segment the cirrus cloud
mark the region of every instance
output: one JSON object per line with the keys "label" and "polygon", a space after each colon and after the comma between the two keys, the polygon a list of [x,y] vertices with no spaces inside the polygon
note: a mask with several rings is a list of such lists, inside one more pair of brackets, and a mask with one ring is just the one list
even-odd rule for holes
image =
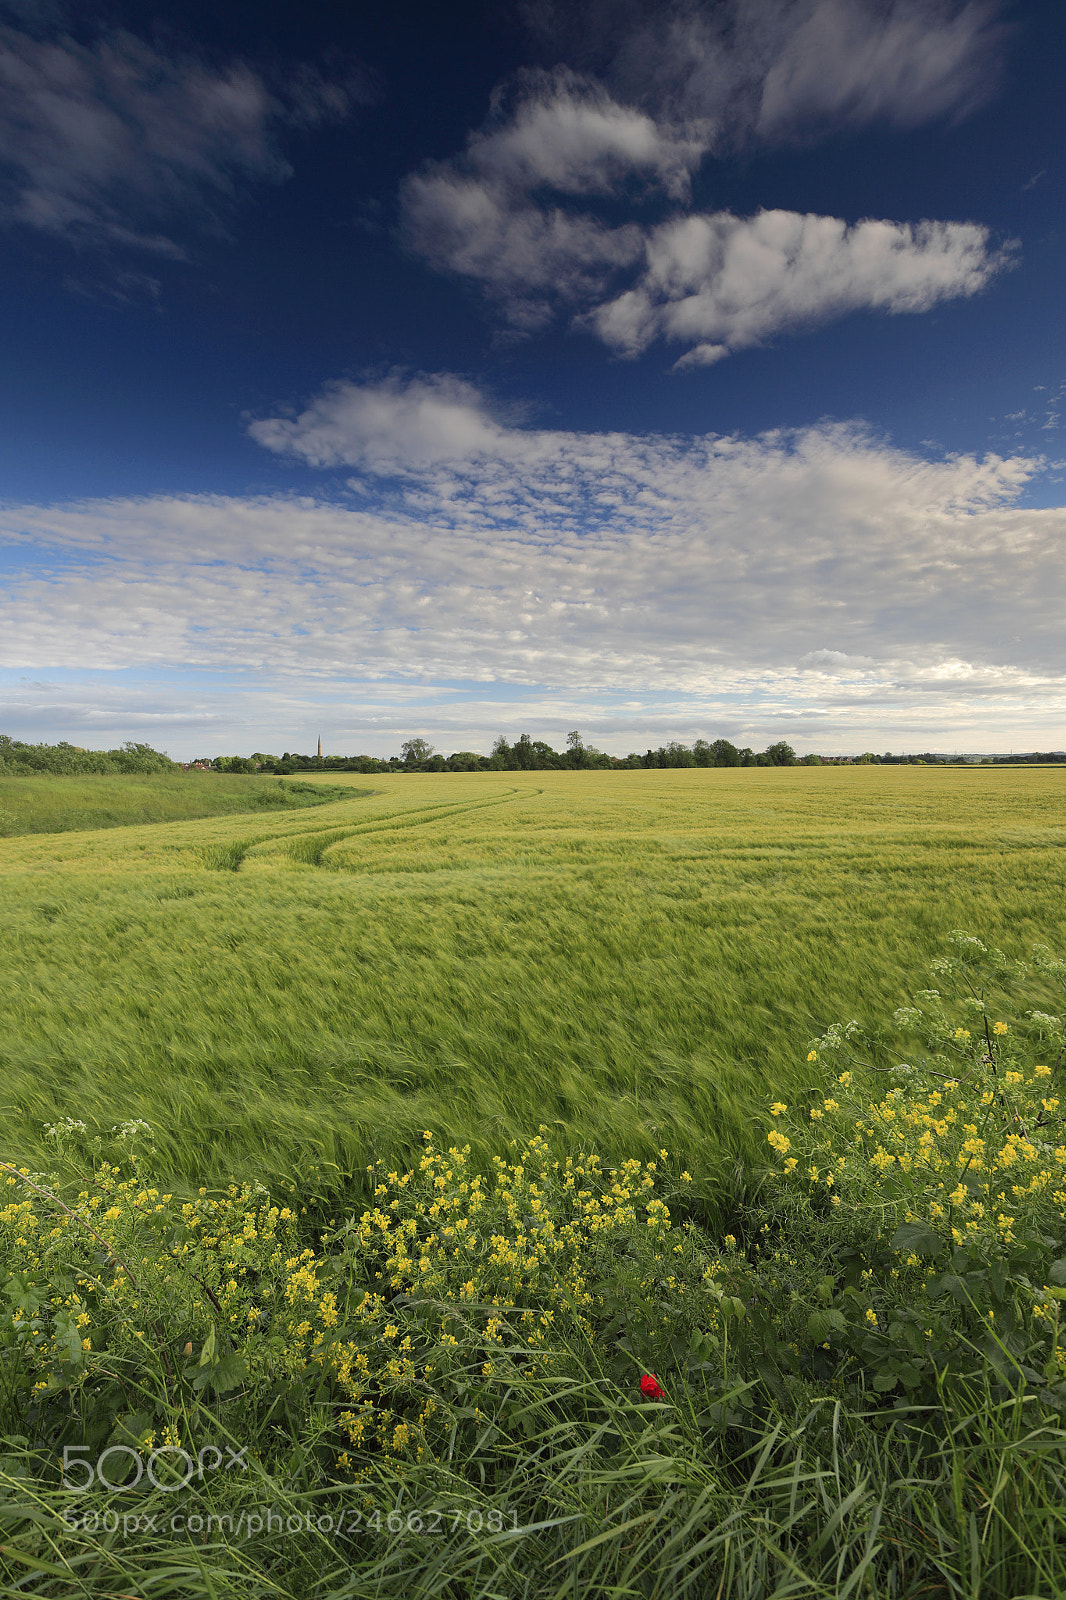
{"label": "cirrus cloud", "polygon": [[291,171],[278,143],[281,131],[341,120],[368,94],[366,78],[356,69],[330,79],[306,64],[292,65],[285,84],[272,84],[243,60],[212,66],[191,53],[165,55],[126,30],[102,31],[91,44],[50,32],[45,38],[0,24],[0,215],[7,221],[84,242],[130,246],[162,256],[180,257],[186,252],[164,231],[173,215],[192,211],[212,225],[245,184],[282,181]]}

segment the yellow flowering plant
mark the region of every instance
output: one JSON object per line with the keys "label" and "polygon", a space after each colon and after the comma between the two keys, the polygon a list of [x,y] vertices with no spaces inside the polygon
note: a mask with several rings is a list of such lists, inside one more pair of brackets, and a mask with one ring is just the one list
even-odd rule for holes
{"label": "yellow flowering plant", "polygon": [[8,1309],[0,1317],[0,1349],[10,1421],[31,1419],[41,1437],[77,1422],[79,1443],[91,1444],[171,1425],[188,1407],[230,1396],[244,1408],[257,1388],[295,1369],[284,1292],[287,1262],[295,1251],[293,1212],[275,1205],[260,1184],[234,1184],[213,1196],[204,1189],[184,1201],[152,1182],[151,1130],[141,1122],[113,1130],[111,1155],[103,1155],[100,1137],[85,1151],[84,1125],[67,1120],[47,1130],[56,1140],[55,1170],[44,1175],[8,1164],[0,1167],[0,1276]]}
{"label": "yellow flowering plant", "polygon": [[487,1178],[472,1171],[469,1147],[440,1149],[427,1131],[419,1164],[407,1172],[370,1168],[374,1203],[328,1241],[340,1249],[337,1267],[356,1315],[365,1325],[376,1324],[396,1354],[386,1370],[354,1379],[338,1367],[335,1353],[345,1334],[323,1339],[323,1365],[333,1371],[351,1403],[341,1422],[351,1443],[362,1444],[371,1430],[387,1449],[401,1425],[404,1452],[421,1460],[445,1443],[457,1425],[483,1426],[506,1415],[508,1390],[515,1379],[559,1377],[572,1367],[571,1350],[601,1336],[613,1310],[613,1265],[620,1254],[627,1258],[627,1282],[638,1290],[628,1309],[649,1343],[662,1316],[661,1288],[674,1276],[677,1261],[668,1205],[659,1192],[659,1164],[632,1159],[606,1169],[594,1154],[556,1157],[541,1132],[496,1158]]}
{"label": "yellow flowering plant", "polygon": [[8,1166],[0,1174],[0,1278],[10,1310],[0,1318],[0,1351],[10,1428],[23,1428],[28,1414],[36,1436],[57,1438],[76,1416],[79,1443],[131,1442],[173,1432],[175,1446],[189,1444],[192,1414],[208,1408],[267,1459],[290,1450],[293,1427],[312,1443],[323,1471],[359,1478],[374,1458],[430,1463],[463,1428],[476,1434],[501,1414],[514,1381],[558,1380],[612,1319],[618,1264],[630,1293],[628,1331],[652,1358],[659,1333],[673,1332],[664,1302],[681,1269],[659,1163],[630,1160],[608,1169],[592,1154],[556,1157],[541,1132],[496,1159],[488,1176],[472,1170],[469,1149],[439,1148],[427,1132],[418,1164],[406,1171],[370,1169],[372,1203],[322,1237],[255,1183],[181,1198],[152,1183],[151,1131],[143,1124],[115,1131],[115,1149],[85,1138],[84,1125],[69,1121],[55,1127],[56,1171],[46,1175]]}
{"label": "yellow flowering plant", "polygon": [[1066,1402],[1066,1344],[1060,1342],[1060,1306],[1066,1295],[1066,1132],[1057,1084],[1064,1062],[1062,1023],[1057,1013],[1023,1005],[1039,991],[1061,994],[1066,968],[1039,945],[1029,965],[1012,960],[970,935],[958,932],[931,969],[939,987],[921,990],[893,1016],[896,1030],[920,1039],[920,1051],[905,1062],[883,1050],[862,1060],[863,1034],[856,1023],[833,1026],[809,1048],[826,1076],[806,1112],[786,1124],[776,1103],[766,1138],[775,1158],[775,1180],[792,1221],[821,1243],[833,1286],[822,1316],[813,1316],[810,1333],[829,1354],[826,1371],[845,1350],[873,1372],[876,1389],[930,1390],[945,1372],[971,1369],[975,1355],[992,1363],[1006,1385],[1035,1384]]}

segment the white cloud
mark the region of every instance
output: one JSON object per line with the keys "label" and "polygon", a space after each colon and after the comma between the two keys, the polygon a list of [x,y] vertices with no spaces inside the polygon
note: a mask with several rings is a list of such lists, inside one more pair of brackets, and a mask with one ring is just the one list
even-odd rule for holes
{"label": "white cloud", "polygon": [[466,168],[511,190],[528,192],[543,186],[566,194],[605,194],[635,175],[660,185],[669,196],[686,196],[691,172],[705,154],[709,136],[703,124],[662,126],[641,110],[616,103],[598,82],[559,67],[553,72],[523,72],[504,92],[496,91],[486,126],[470,135],[463,160]]}
{"label": "white cloud", "polygon": [[[261,422],[257,436],[272,449],[363,473],[358,506],[304,497],[166,497],[0,510],[0,537],[9,547],[0,665],[40,677],[56,670],[220,675],[249,694],[253,675],[270,703],[357,698],[364,725],[412,725],[418,705],[460,746],[536,712],[541,731],[559,707],[591,736],[615,716],[617,749],[664,731],[747,729],[744,742],[795,723],[815,746],[941,747],[954,727],[967,748],[997,748],[1027,725],[1043,749],[1061,743],[1066,694],[1060,654],[1066,510],[1024,508],[1018,498],[1040,463],[1021,457],[923,459],[842,425],[756,438],[591,434],[509,426],[473,388],[454,378],[332,388],[296,418]],[[456,683],[479,684],[480,711],[440,708]],[[392,697],[399,685],[417,690],[400,719]]]}
{"label": "white cloud", "polygon": [[133,246],[165,256],[181,256],[183,250],[160,228],[176,213],[192,207],[210,217],[244,182],[283,180],[290,170],[277,144],[277,133],[287,125],[306,126],[343,117],[364,91],[355,75],[330,83],[306,65],[293,67],[285,88],[273,88],[243,61],[216,68],[188,55],[167,57],[125,30],[103,33],[90,45],[65,36],[40,38],[0,25],[0,171],[5,219],[56,234]]}
{"label": "white cloud", "polygon": [[664,224],[647,235],[647,267],[635,287],[592,311],[588,318],[601,338],[621,354],[637,354],[658,337],[691,345],[681,364],[703,364],[733,350],[755,344],[785,329],[811,324],[863,308],[897,313],[926,311],[942,299],[975,294],[1010,257],[989,250],[987,229],[972,224],[925,222],[916,225],[867,220],[848,227],[839,219],[775,210],[745,220],[726,213],[691,216]]}
{"label": "white cloud", "polygon": [[454,161],[433,163],[406,179],[401,194],[404,235],[409,246],[439,268],[473,279],[502,303],[511,324],[529,330],[550,318],[553,303],[578,301],[601,293],[615,272],[641,259],[641,231],[636,225],[610,226],[595,216],[552,203],[538,203],[530,197],[547,189],[566,196],[608,194],[635,175],[677,197],[686,192],[689,173],[704,151],[695,133],[661,129],[644,114],[613,103],[600,86],[563,71],[552,74],[524,74],[508,99],[498,98],[485,128],[471,135],[464,155]]}
{"label": "white cloud", "polygon": [[248,432],[258,443],[278,453],[296,456],[319,468],[344,464],[381,472],[423,467],[440,461],[476,459],[501,453],[501,426],[490,416],[480,393],[473,385],[450,375],[427,375],[405,383],[395,375],[380,382],[360,385],[342,382],[329,385],[307,409],[292,419],[274,417],[250,423]]}
{"label": "white cloud", "polygon": [[557,206],[540,207],[517,200],[490,184],[451,171],[414,176],[406,182],[403,195],[404,233],[407,243],[439,270],[448,270],[473,280],[499,304],[509,324],[529,332],[550,320],[557,305],[587,300],[603,294],[617,270],[638,262],[642,253],[641,232],[635,225],[611,227],[591,216],[572,214]]}
{"label": "white cloud", "polygon": [[[437,268],[472,280],[496,302],[510,325],[526,333],[546,323],[561,306],[620,354],[637,354],[659,337],[689,345],[680,365],[708,364],[774,334],[860,309],[919,313],[944,299],[976,293],[1010,260],[1012,247],[992,248],[987,229],[971,222],[862,220],[850,226],[839,218],[772,210],[745,219],[726,212],[685,215],[690,177],[707,153],[730,141],[805,126],[822,116],[854,124],[884,115],[904,124],[971,104],[992,12],[988,6],[893,5],[888,12],[861,3],[841,14],[838,0],[817,0],[786,12],[770,0],[738,0],[732,41],[700,13],[671,14],[668,49],[648,48],[660,79],[671,69],[677,81],[672,97],[659,82],[658,117],[609,97],[601,84],[568,71],[523,75],[496,97],[486,125],[471,135],[460,157],[430,164],[405,180],[400,196],[406,243]],[[654,191],[673,202],[674,215],[658,224],[645,221],[640,209]],[[629,214],[616,222],[575,203],[587,197],[608,197]],[[714,66],[693,88],[697,38]],[[973,82],[961,66],[972,57]],[[828,29],[833,48],[818,44]]]}

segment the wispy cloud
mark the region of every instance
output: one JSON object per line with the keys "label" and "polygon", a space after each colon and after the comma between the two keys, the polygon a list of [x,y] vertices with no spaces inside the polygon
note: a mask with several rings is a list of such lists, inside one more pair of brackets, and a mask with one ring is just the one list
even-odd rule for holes
{"label": "wispy cloud", "polygon": [[532,0],[525,10],[547,49],[562,51],[602,76],[617,97],[667,121],[702,121],[716,150],[811,140],[841,131],[880,123],[908,129],[938,118],[961,119],[987,101],[1000,84],[1008,30],[1000,0],[723,0],[712,6],[693,0],[664,5],[655,0],[604,0],[575,5],[569,0]]}
{"label": "wispy cloud", "polygon": [[242,60],[213,66],[191,54],[165,55],[125,30],[104,31],[90,45],[51,32],[44,37],[0,25],[0,215],[5,220],[81,241],[135,247],[167,258],[185,253],[168,230],[176,215],[216,225],[224,209],[247,184],[284,180],[290,170],[279,143],[283,130],[343,118],[367,90],[357,71],[330,81],[310,66],[294,66],[285,85],[273,84]]}

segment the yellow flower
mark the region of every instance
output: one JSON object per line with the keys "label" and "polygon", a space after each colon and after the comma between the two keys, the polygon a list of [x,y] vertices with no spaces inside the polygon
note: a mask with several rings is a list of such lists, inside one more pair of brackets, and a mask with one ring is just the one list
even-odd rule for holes
{"label": "yellow flower", "polygon": [[767,1140],[778,1153],[783,1155],[790,1149],[790,1140],[784,1135],[780,1133],[775,1129],[770,1131],[767,1136]]}
{"label": "yellow flower", "polygon": [[1002,1022],[996,1022],[992,1029],[992,1034],[999,1036],[1005,1035],[1008,1031],[1008,1025]]}
{"label": "yellow flower", "polygon": [[770,1108],[770,1112],[772,1116],[777,1117],[786,1113],[788,1108],[786,1103],[778,1102],[773,1102]]}
{"label": "yellow flower", "polygon": [[808,1054],[806,1059],[809,1063],[818,1060],[817,1051],[812,1049]]}

